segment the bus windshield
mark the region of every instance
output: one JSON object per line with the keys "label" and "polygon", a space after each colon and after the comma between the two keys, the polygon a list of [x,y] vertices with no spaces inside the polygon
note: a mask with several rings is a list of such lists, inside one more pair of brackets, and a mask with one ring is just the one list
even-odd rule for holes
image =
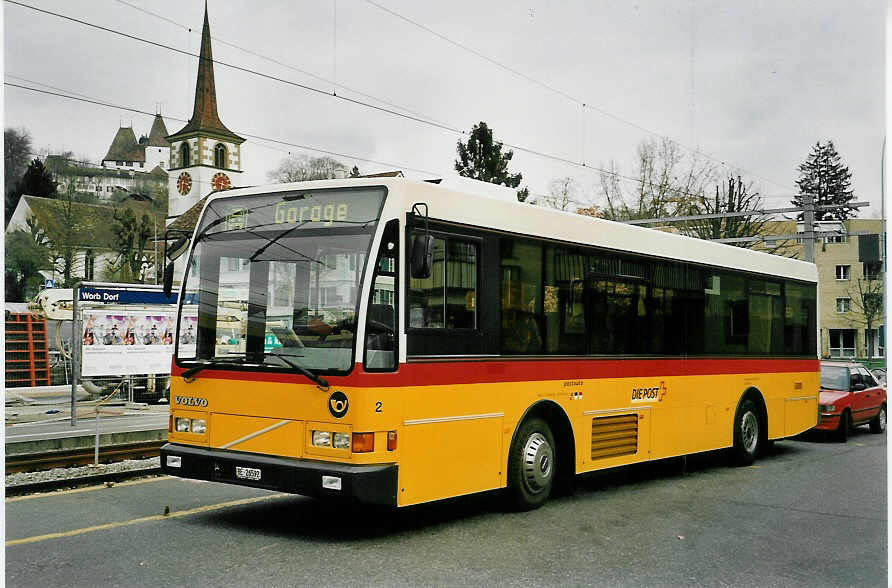
{"label": "bus windshield", "polygon": [[351,189],[304,191],[218,199],[209,204],[199,226],[186,275],[177,349],[177,361],[242,365],[292,371],[343,373],[350,370],[353,360],[359,295],[364,268],[385,195],[383,187]]}

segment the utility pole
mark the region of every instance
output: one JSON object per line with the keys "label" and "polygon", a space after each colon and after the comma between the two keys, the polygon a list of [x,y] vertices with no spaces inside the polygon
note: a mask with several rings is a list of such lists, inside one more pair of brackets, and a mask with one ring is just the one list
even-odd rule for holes
{"label": "utility pole", "polygon": [[803,260],[807,262],[814,263],[815,259],[814,226],[814,218],[815,214],[814,203],[814,198],[812,194],[803,194],[803,218],[804,222],[803,243]]}
{"label": "utility pole", "polygon": [[717,239],[709,239],[711,241],[729,244],[736,243],[771,240],[787,240],[794,239],[801,240],[803,247],[803,260],[814,263],[815,251],[814,243],[816,238],[825,236],[842,234],[855,235],[862,234],[862,232],[841,233],[837,231],[815,231],[815,212],[844,208],[855,209],[869,205],[869,202],[853,202],[842,205],[815,205],[814,194],[802,194],[804,204],[800,207],[793,207],[704,214],[698,215],[680,216],[620,221],[624,224],[635,225],[645,225],[661,223],[668,223],[715,219],[735,218],[758,215],[767,215],[794,212],[803,212],[803,232],[789,235],[766,235]]}

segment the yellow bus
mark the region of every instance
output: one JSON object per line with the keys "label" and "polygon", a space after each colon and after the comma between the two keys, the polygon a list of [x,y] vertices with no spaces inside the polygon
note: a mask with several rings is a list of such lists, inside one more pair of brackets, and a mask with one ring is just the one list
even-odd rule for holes
{"label": "yellow bus", "polygon": [[751,463],[769,441],[793,436],[816,425],[819,381],[815,266],[800,261],[530,205],[452,186],[397,177],[319,181],[226,191],[209,196],[191,239],[182,286],[172,373],[169,440],[160,453],[166,474],[328,498],[341,497],[372,504],[403,506],[503,488],[518,509],[533,509],[546,501],[553,488],[580,473],[723,448],[742,464]]}

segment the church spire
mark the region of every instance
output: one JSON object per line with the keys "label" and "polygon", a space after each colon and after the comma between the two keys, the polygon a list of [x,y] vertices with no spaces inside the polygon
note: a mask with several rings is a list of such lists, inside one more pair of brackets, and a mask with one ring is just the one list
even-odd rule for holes
{"label": "church spire", "polygon": [[194,102],[193,114],[186,126],[170,137],[174,138],[187,133],[207,133],[215,136],[229,138],[238,142],[244,142],[242,138],[236,135],[223,124],[218,116],[211,41],[207,6],[206,2],[205,9],[201,45]]}

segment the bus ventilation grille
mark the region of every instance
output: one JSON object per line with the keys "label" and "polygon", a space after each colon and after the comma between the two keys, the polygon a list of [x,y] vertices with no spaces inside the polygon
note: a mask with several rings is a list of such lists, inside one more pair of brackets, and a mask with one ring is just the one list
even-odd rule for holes
{"label": "bus ventilation grille", "polygon": [[601,459],[638,453],[638,414],[629,414],[608,417],[592,418],[592,432],[591,459]]}

